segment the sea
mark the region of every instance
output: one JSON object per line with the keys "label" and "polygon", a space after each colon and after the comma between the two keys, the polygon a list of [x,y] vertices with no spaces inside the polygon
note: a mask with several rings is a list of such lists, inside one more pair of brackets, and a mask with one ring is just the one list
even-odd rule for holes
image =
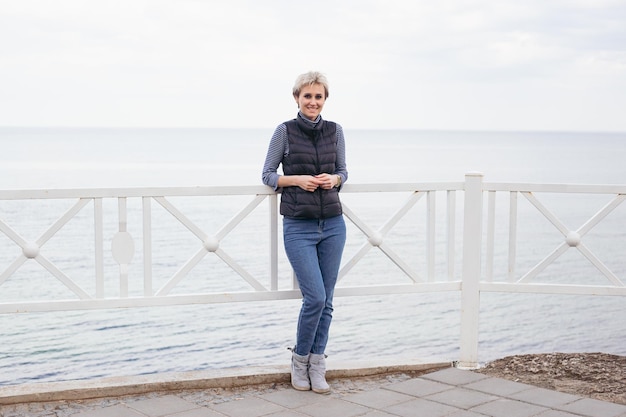
{"label": "sea", "polygon": [[[0,315],[0,385],[9,385],[242,367],[289,364],[300,300]],[[0,128],[0,190],[136,187],[180,187],[260,185],[262,167],[273,128],[245,129],[153,128]],[[626,184],[626,133],[588,132],[363,130],[345,127],[349,184],[383,184],[463,181],[466,173],[481,172],[486,182],[581,184]],[[626,356],[626,297],[596,296],[482,293],[480,313],[479,360],[482,364],[509,355],[554,352],[602,352]],[[453,361],[458,359],[460,331],[460,295],[457,291],[399,295],[337,297],[327,352],[328,361]],[[0,219],[23,236],[36,238],[68,208],[55,201],[0,201]],[[626,280],[626,208],[619,206],[589,238],[590,247],[622,281]],[[540,216],[533,217],[520,199],[520,216],[529,222],[519,230],[518,242],[519,270],[537,263],[560,243],[558,231]],[[31,259],[0,286],[0,302],[42,292],[53,278]],[[65,269],[79,275],[87,273],[79,237],[93,233],[79,224],[69,230],[64,243],[51,242],[51,257]],[[550,196],[546,202],[575,230],[606,203],[607,196],[590,197],[573,204],[571,197]],[[559,282],[572,279],[595,284],[608,282],[574,249],[547,271]],[[172,227],[159,236],[163,256],[154,275],[169,275],[194,253],[187,244],[179,244],[179,230]],[[186,201],[191,218],[223,224],[224,206],[213,207]],[[374,257],[354,274],[373,281],[390,270],[386,257]],[[0,275],[20,255],[14,243],[0,232]],[[139,205],[129,201],[129,228],[140,232]],[[393,243],[399,252],[409,252],[406,233],[398,232]],[[141,281],[141,261],[130,269],[131,292],[137,290],[133,283]],[[376,194],[360,202],[365,210],[384,201]],[[507,268],[506,250],[496,250],[494,264]],[[251,264],[267,255],[267,251],[245,250]],[[233,246],[243,246],[250,233],[235,234]],[[355,252],[360,244],[348,242],[346,252]],[[445,201],[437,201],[437,210],[445,210]],[[115,291],[115,282],[107,284],[107,291]],[[211,283],[213,290],[220,291],[220,283]],[[548,235],[547,243],[535,243]]]}

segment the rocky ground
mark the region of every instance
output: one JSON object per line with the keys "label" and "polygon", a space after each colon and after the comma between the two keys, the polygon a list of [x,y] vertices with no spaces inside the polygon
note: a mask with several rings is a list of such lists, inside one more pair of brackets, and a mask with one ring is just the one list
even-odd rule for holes
{"label": "rocky ground", "polygon": [[476,371],[490,376],[497,377],[563,392],[626,405],[626,356],[620,356],[601,353],[550,353],[546,354],[532,354],[511,356],[496,360]]}

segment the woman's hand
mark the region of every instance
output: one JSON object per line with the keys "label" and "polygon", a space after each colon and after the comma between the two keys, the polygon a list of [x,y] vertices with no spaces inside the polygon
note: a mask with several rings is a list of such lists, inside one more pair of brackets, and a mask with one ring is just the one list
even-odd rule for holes
{"label": "woman's hand", "polygon": [[337,175],[324,173],[313,176],[308,175],[280,176],[278,183],[279,187],[297,186],[306,191],[313,192],[318,188],[326,189],[330,189],[337,186],[339,180]]}
{"label": "woman's hand", "polygon": [[337,186],[338,184],[338,179],[339,181],[338,175],[334,174],[321,173],[314,177],[320,181],[320,185],[319,186],[324,189],[332,189],[332,188]]}
{"label": "woman's hand", "polygon": [[323,180],[319,179],[318,176],[302,175],[298,177],[296,183],[299,187],[306,191],[313,192],[319,187],[323,187],[324,183]]}

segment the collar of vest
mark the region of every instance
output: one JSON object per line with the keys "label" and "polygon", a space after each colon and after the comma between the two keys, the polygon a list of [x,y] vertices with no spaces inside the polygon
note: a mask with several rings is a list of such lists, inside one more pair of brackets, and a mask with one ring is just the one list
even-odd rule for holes
{"label": "collar of vest", "polygon": [[300,129],[308,135],[311,136],[317,136],[321,131],[324,124],[324,121],[321,116],[322,115],[318,116],[317,122],[314,123],[303,118],[299,111],[297,116],[296,121]]}

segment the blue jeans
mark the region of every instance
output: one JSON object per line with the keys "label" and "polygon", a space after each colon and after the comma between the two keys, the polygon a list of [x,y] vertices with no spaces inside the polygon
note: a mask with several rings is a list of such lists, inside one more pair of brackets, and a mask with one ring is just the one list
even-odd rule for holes
{"label": "blue jeans", "polygon": [[287,256],[294,271],[303,297],[297,328],[297,339],[295,351],[298,355],[323,354],[327,344],[333,309],[333,296],[346,238],[346,227],[344,219],[341,215],[326,219],[299,219],[283,218],[283,225],[284,244]]}

